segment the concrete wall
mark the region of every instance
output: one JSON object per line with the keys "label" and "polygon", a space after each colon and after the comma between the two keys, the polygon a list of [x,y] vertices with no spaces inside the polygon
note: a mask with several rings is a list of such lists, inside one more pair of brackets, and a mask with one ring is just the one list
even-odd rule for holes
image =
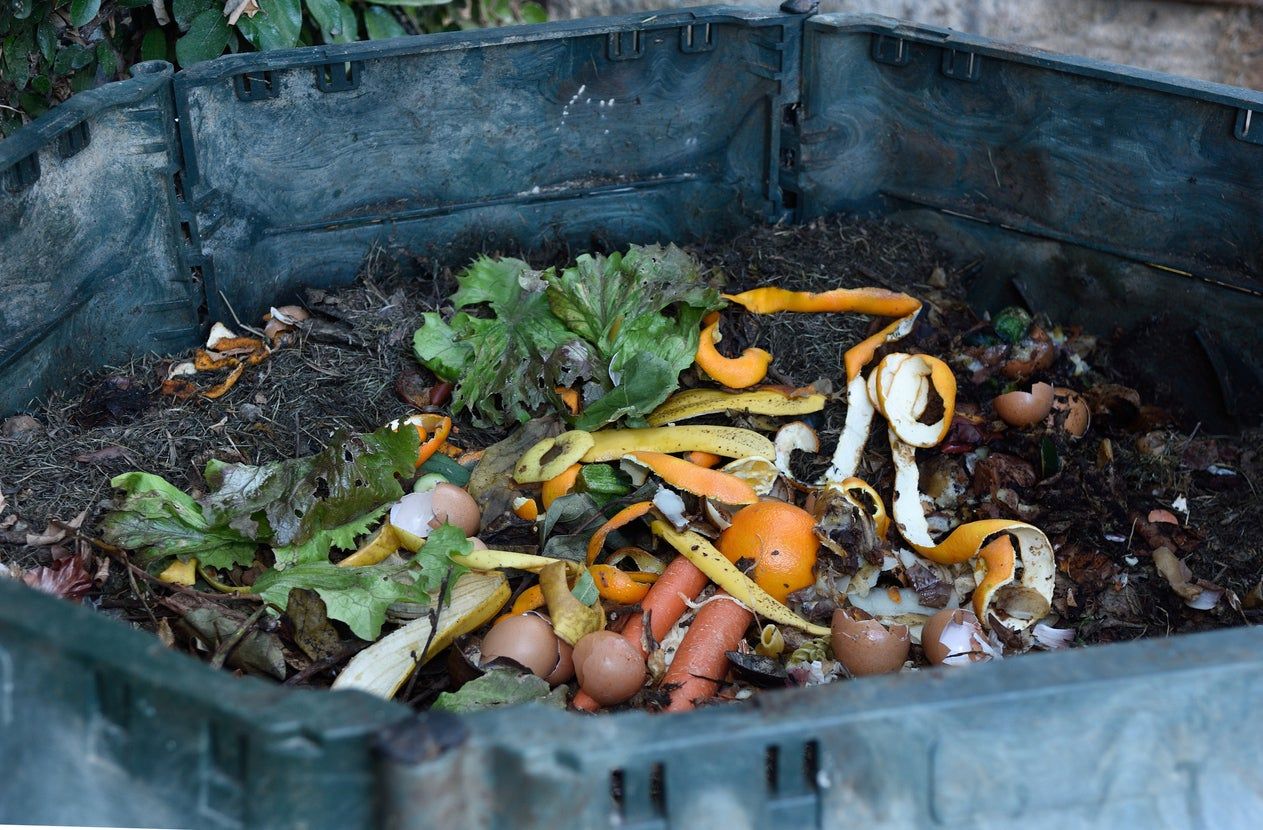
{"label": "concrete wall", "polygon": [[[1168,2],[1159,0],[821,0],[821,11],[871,12],[979,34],[1009,42],[1029,44],[1053,51],[1082,55],[1214,81],[1263,89],[1263,0],[1194,0],[1190,2]],[[629,13],[658,8],[699,5],[705,0],[547,0],[556,18]],[[730,0],[753,6],[777,6],[780,0]]]}

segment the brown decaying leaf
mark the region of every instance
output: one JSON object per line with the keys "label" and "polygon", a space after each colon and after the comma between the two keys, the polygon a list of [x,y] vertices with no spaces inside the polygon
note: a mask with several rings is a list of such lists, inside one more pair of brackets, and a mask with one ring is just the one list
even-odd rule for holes
{"label": "brown decaying leaf", "polygon": [[342,650],[342,642],[336,630],[329,621],[325,604],[317,592],[293,587],[288,596],[286,614],[293,627],[293,641],[312,661],[320,661],[334,656]]}
{"label": "brown decaying leaf", "polygon": [[86,570],[80,558],[71,556],[54,563],[50,566],[39,566],[28,571],[22,577],[24,583],[28,586],[52,595],[76,602],[82,600],[91,590],[94,584],[92,575]]}
{"label": "brown decaying leaf", "polygon": [[119,459],[123,459],[134,465],[136,463],[130,453],[124,447],[113,445],[88,453],[78,455],[74,458],[78,463],[97,464]]}

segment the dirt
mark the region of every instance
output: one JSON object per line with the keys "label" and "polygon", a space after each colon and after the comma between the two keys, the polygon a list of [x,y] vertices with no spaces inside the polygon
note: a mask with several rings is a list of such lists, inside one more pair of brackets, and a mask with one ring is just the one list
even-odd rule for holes
{"label": "dirt", "polygon": [[[947,439],[953,451],[920,451],[924,491],[955,478],[963,488],[953,509],[967,518],[1022,518],[1044,528],[1058,552],[1058,581],[1054,609],[1081,645],[1257,622],[1263,615],[1248,600],[1262,570],[1263,503],[1254,488],[1263,482],[1263,429],[1236,436],[1210,436],[1181,431],[1164,412],[1165,401],[1136,401],[1110,361],[1110,346],[1036,317],[1036,323],[1062,340],[1057,362],[1039,378],[1081,392],[1095,412],[1087,436],[1076,440],[1060,428],[1004,431],[990,417],[989,400],[1013,384],[990,369],[961,371],[969,356],[985,355],[992,329],[963,303],[969,274],[953,271],[950,258],[922,233],[880,222],[833,218],[802,227],[759,227],[731,240],[694,249],[706,265],[723,269],[735,290],[770,283],[802,290],[875,285],[919,296],[927,306],[916,329],[898,348],[940,354],[958,361],[960,411],[978,422],[958,425]],[[409,343],[423,311],[437,307],[454,286],[449,272],[431,267],[432,281],[385,271],[373,260],[355,285],[339,291],[309,291],[306,304],[317,322],[244,376],[222,399],[176,401],[157,392],[173,361],[153,356],[111,368],[56,392],[24,421],[9,420],[0,436],[0,491],[8,505],[0,510],[0,562],[26,570],[58,557],[55,545],[27,544],[29,535],[84,514],[80,526],[89,536],[110,496],[109,477],[131,469],[145,469],[193,492],[203,487],[200,470],[209,458],[257,463],[312,454],[337,430],[367,431],[414,409],[400,394],[426,395],[434,380],[416,369]],[[724,316],[725,351],[756,344],[776,355],[771,381],[800,386],[842,376],[842,352],[872,330],[872,320],[854,315],[775,315],[761,318],[730,312]],[[104,611],[162,633],[170,609],[150,597],[168,588],[139,589],[146,575],[115,567],[105,589],[89,600]],[[1187,607],[1153,566],[1152,552],[1165,546],[1184,560],[1194,576],[1226,590],[1225,599],[1206,612]],[[892,472],[884,437],[875,436],[867,454],[865,476],[882,492],[889,492]],[[813,421],[829,454],[840,428],[843,407],[830,407]],[[464,446],[482,446],[499,436],[463,426],[456,437]],[[442,690],[440,662],[421,678]]]}

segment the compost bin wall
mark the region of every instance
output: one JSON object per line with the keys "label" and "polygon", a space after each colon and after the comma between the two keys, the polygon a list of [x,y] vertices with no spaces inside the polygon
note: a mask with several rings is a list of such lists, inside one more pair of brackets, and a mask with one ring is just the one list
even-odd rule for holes
{"label": "compost bin wall", "polygon": [[[931,228],[964,257],[986,251],[978,299],[989,304],[1015,294],[1066,319],[1105,329],[1161,314],[1172,326],[1166,381],[1204,403],[1223,424],[1259,416],[1259,275],[1263,251],[1263,95],[1066,58],[877,17],[805,16],[726,7],[225,57],[173,75],[165,65],[142,65],[136,78],[78,96],[0,145],[0,411],[9,412],[80,372],[144,352],[186,349],[214,319],[257,313],[302,285],[346,284],[371,252],[451,263],[482,250],[698,239],[766,220],[802,221],[837,209],[879,214]],[[532,708],[460,718],[422,715],[356,694],[302,692],[221,674],[89,612],[0,581],[0,821],[224,827],[480,826],[513,828],[734,826],[1007,827],[1236,826],[1263,808],[1256,768],[1260,636],[1244,629],[1027,658],[953,674],[935,670],[760,697],[755,704],[666,718],[633,713],[591,720]]]}

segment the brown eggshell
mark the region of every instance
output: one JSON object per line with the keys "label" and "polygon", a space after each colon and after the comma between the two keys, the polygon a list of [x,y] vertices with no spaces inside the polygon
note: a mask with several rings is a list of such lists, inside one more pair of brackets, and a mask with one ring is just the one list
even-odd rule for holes
{"label": "brown eggshell", "polygon": [[832,648],[835,656],[852,676],[865,676],[899,671],[907,659],[910,648],[909,629],[904,625],[892,625],[889,629],[862,610],[855,608],[835,610],[832,621]]}
{"label": "brown eggshell", "polygon": [[568,681],[574,676],[575,672],[573,658],[573,647],[558,637],[559,657],[556,668],[545,678],[550,685],[557,685]]}
{"label": "brown eggshell", "polygon": [[1037,383],[1032,385],[1030,392],[1014,391],[996,397],[992,402],[996,414],[1010,426],[1021,428],[1030,426],[1043,420],[1049,413],[1053,405],[1054,397],[1054,388],[1046,383]]}
{"label": "brown eggshell", "polygon": [[1049,420],[1051,426],[1058,426],[1073,438],[1081,438],[1088,430],[1091,420],[1091,408],[1085,399],[1073,390],[1065,387],[1056,387],[1054,393]]}
{"label": "brown eggshell", "polygon": [[974,639],[984,639],[982,628],[975,614],[965,609],[943,609],[934,615],[924,624],[921,637],[923,651],[933,665],[960,665],[989,660],[990,656],[980,649]]}
{"label": "brown eggshell", "polygon": [[1026,341],[1019,345],[1022,349],[1022,356],[1010,359],[1001,367],[1001,373],[1006,377],[1017,380],[1024,379],[1049,368],[1055,361],[1057,354],[1056,346],[1042,329],[1036,326],[1032,328]]}
{"label": "brown eggshell", "polygon": [[434,518],[437,523],[450,523],[461,529],[467,535],[475,534],[479,530],[481,517],[480,508],[472,496],[462,488],[447,482],[440,482],[431,490]]}
{"label": "brown eggshell", "polygon": [[481,650],[483,664],[499,657],[509,658],[542,678],[547,678],[560,667],[558,662],[563,662],[560,639],[556,636],[549,621],[540,615],[529,613],[508,617],[496,623],[483,639]]}
{"label": "brown eggshell", "polygon": [[646,663],[638,649],[617,633],[610,631],[598,631],[585,636],[578,641],[573,652],[573,661],[580,688],[602,706],[611,706],[626,701],[640,690],[646,678]]}

